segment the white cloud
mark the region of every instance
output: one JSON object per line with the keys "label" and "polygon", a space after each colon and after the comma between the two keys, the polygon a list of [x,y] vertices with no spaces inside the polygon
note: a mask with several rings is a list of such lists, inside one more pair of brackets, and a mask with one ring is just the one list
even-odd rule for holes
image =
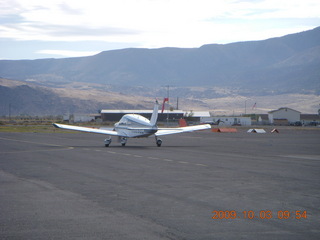
{"label": "white cloud", "polygon": [[[213,0],[101,0],[67,0],[69,1],[56,0],[46,1],[44,5],[43,0],[17,0],[11,3],[7,4],[0,11],[1,14],[15,14],[25,19],[23,26],[32,26],[40,32],[42,30],[47,35],[45,25],[52,26],[73,26],[96,29],[103,28],[109,28],[130,29],[135,32],[157,32],[165,33],[185,31],[185,29],[194,30],[208,26],[208,22],[215,22],[215,19],[236,19],[240,20],[245,19],[298,18],[315,17],[319,18],[320,8],[320,2],[313,0],[298,1],[278,0],[256,1],[233,1],[229,0],[225,1]],[[24,33],[29,30],[20,26],[20,31]]]}
{"label": "white cloud", "polygon": [[254,1],[236,0],[108,0],[52,0],[48,1],[38,0],[0,0],[0,37],[17,40],[64,41],[97,41],[125,43],[143,47],[198,47],[204,44],[213,43],[224,43],[249,40],[258,40],[306,30],[320,25],[320,0],[258,0]]}
{"label": "white cloud", "polygon": [[56,55],[62,57],[76,57],[89,56],[94,55],[100,53],[97,51],[77,51],[59,50],[40,50],[36,52],[40,54]]}

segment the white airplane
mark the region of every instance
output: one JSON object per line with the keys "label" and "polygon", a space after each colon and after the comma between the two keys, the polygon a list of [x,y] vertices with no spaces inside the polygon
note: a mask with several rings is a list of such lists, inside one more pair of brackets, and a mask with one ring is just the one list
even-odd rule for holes
{"label": "white airplane", "polygon": [[158,109],[159,105],[157,101],[156,101],[151,118],[150,120],[140,115],[136,114],[127,114],[122,117],[119,122],[116,123],[113,130],[99,129],[95,128],[83,127],[61,124],[53,123],[54,127],[70,130],[101,134],[109,135],[110,137],[104,140],[105,146],[108,148],[112,141],[111,136],[117,136],[119,137],[119,141],[122,146],[126,146],[127,138],[135,138],[148,137],[154,134],[156,139],[156,143],[159,148],[162,144],[162,140],[158,136],[180,133],[189,132],[200,130],[210,129],[211,128],[210,124],[190,126],[185,127],[173,128],[158,128],[156,123],[158,116]]}

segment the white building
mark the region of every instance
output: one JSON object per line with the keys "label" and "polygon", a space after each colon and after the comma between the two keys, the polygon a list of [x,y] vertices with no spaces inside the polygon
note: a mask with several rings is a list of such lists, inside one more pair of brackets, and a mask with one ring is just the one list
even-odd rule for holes
{"label": "white building", "polygon": [[251,118],[249,117],[209,117],[211,118],[206,118],[205,121],[201,121],[204,123],[208,123],[220,126],[237,126],[235,125],[242,126],[251,126]]}
{"label": "white building", "polygon": [[68,121],[69,123],[80,122],[86,122],[95,121],[96,117],[100,115],[94,114],[70,114],[68,115],[64,115],[63,117],[64,121]]}
{"label": "white building", "polygon": [[190,116],[194,119],[196,119],[196,121],[201,122],[206,122],[209,118],[210,120],[210,112],[206,111],[190,111],[192,112],[185,111],[184,114],[185,117]]}
{"label": "white building", "polygon": [[284,107],[275,110],[268,112],[269,123],[274,124],[278,122],[276,121],[282,121],[282,122],[286,121],[288,124],[298,122],[300,121],[300,117],[301,113],[300,112],[290,108]]}

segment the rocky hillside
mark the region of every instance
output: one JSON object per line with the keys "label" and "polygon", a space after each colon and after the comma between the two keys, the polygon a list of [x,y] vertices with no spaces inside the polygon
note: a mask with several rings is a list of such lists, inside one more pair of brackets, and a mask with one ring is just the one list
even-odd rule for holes
{"label": "rocky hillside", "polygon": [[142,97],[132,96],[127,96],[119,93],[115,93],[102,90],[98,90],[92,87],[76,86],[66,86],[59,88],[53,88],[40,86],[36,84],[28,83],[22,81],[18,81],[5,79],[0,79],[0,116],[9,116],[9,110],[12,116],[27,115],[33,116],[58,115],[77,113],[97,113],[102,109],[142,109],[152,105],[152,102]]}

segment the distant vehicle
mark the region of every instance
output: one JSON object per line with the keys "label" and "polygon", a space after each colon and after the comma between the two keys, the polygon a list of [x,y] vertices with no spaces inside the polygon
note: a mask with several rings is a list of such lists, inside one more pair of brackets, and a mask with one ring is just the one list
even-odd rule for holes
{"label": "distant vehicle", "polygon": [[310,122],[308,125],[311,126],[317,126],[319,123],[315,121]]}
{"label": "distant vehicle", "polygon": [[162,144],[162,140],[157,137],[164,135],[174,134],[187,132],[191,132],[195,131],[200,130],[210,129],[212,127],[209,124],[190,126],[175,128],[158,128],[156,123],[158,116],[158,110],[159,106],[158,101],[156,101],[151,118],[150,120],[140,115],[136,114],[127,114],[122,117],[119,122],[114,125],[114,129],[110,130],[93,128],[76,126],[61,124],[54,123],[53,125],[58,128],[70,130],[101,134],[110,135],[110,137],[104,140],[106,148],[112,143],[111,136],[118,136],[120,144],[125,147],[128,138],[135,138],[148,137],[151,135],[155,135],[156,143],[159,148]]}
{"label": "distant vehicle", "polygon": [[302,123],[300,121],[296,121],[296,122],[289,124],[292,126],[302,126]]}

